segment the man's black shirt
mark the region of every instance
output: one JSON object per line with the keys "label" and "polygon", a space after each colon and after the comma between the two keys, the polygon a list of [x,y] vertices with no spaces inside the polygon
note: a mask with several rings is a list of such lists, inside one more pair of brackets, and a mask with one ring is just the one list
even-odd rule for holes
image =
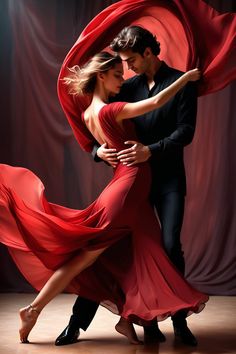
{"label": "man's black shirt", "polygon": [[[149,146],[152,154],[150,161],[153,173],[153,192],[162,194],[172,191],[179,191],[186,192],[186,181],[183,154],[183,148],[192,141],[195,129],[197,108],[197,92],[195,82],[190,82],[182,89],[169,101],[162,107],[138,117],[134,118],[138,139],[142,143]],[[136,76],[127,80],[123,85],[120,94],[116,96],[115,101],[136,102],[147,98],[153,96],[168,86],[183,74],[183,73],[175,69],[171,68],[163,62],[154,79],[155,84],[150,91],[144,74]]]}

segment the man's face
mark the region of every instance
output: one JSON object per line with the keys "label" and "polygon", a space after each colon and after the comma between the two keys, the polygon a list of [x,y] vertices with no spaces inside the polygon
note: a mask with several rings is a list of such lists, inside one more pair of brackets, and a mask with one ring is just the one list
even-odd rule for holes
{"label": "man's face", "polygon": [[144,55],[142,56],[141,54],[134,52],[130,49],[122,51],[119,52],[119,54],[120,58],[121,56],[122,61],[127,63],[128,69],[130,69],[139,75],[145,73],[147,69],[149,64],[148,59],[144,51]]}

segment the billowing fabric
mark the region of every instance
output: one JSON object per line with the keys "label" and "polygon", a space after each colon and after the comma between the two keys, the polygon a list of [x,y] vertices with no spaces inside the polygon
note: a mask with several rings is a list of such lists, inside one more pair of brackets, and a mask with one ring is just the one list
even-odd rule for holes
{"label": "billowing fabric", "polygon": [[80,114],[88,103],[88,99],[83,97],[74,98],[68,94],[67,89],[61,80],[67,73],[67,68],[76,64],[83,65],[89,58],[109,45],[114,36],[124,27],[132,24],[141,25],[156,35],[161,44],[161,53],[160,58],[164,60],[171,66],[184,71],[198,66],[202,70],[203,78],[199,84],[199,95],[205,95],[219,90],[235,79],[236,75],[236,67],[235,63],[236,53],[236,16],[232,13],[220,14],[202,0],[191,1],[187,0],[175,0],[171,1],[159,0],[123,0],[108,7],[95,17],[84,30],[64,60],[58,82],[58,92],[60,101],[68,120],[81,147],[87,151],[91,151],[95,140],[82,124]]}
{"label": "billowing fabric", "polygon": [[[182,309],[186,309],[188,313],[199,312],[209,298],[190,286],[170,262],[161,245],[160,227],[149,201],[151,174],[149,163],[144,163],[137,166],[129,167],[119,164],[111,181],[96,200],[84,210],[73,210],[48,202],[44,195],[44,187],[41,181],[28,169],[0,165],[0,241],[7,246],[14,260],[25,277],[36,289],[40,290],[54,270],[77,254],[82,249],[90,250],[109,246],[105,253],[100,256],[96,262],[73,280],[66,290],[104,304],[113,311],[139,324],[145,324],[154,319],[162,320]],[[124,148],[124,140],[137,139],[132,121],[126,121],[124,131],[114,118],[125,103],[117,102],[103,107],[99,113],[99,123],[109,146],[120,150]]]}

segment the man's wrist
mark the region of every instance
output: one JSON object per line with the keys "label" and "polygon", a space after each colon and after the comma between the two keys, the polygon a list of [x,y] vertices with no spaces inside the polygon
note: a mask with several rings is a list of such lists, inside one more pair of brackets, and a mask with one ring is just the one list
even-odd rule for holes
{"label": "man's wrist", "polygon": [[96,145],[95,144],[91,153],[95,162],[100,162],[103,160],[98,156],[97,152],[100,146]]}
{"label": "man's wrist", "polygon": [[149,146],[145,146],[145,151],[147,155],[147,159],[149,159],[150,158],[152,154],[151,150]]}

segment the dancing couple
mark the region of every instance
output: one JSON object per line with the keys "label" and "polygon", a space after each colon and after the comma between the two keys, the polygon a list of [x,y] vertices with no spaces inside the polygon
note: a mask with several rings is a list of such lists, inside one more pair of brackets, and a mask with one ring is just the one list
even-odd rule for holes
{"label": "dancing couple", "polygon": [[[25,343],[43,308],[59,293],[65,290],[79,295],[69,325],[57,339],[56,346],[76,342],[80,327],[85,330],[94,315],[100,302],[121,316],[115,329],[127,337],[131,343],[139,343],[132,323],[143,326],[146,337],[157,337],[161,342],[166,339],[157,326],[157,322],[171,316],[176,336],[188,345],[197,345],[196,339],[186,325],[186,317],[193,312],[197,313],[203,308],[208,296],[194,289],[184,278],[184,262],[180,239],[184,208],[185,180],[183,157],[183,147],[191,142],[194,133],[196,114],[196,89],[193,83],[201,77],[198,68],[182,73],[169,67],[157,57],[160,51],[159,44],[150,32],[138,26],[132,26],[122,30],[110,45],[117,54],[103,52],[96,54],[82,67],[76,66],[70,69],[64,81],[70,95],[87,95],[91,102],[82,115],[84,126],[89,130],[95,141],[96,159],[101,158],[114,166],[113,178],[97,199],[84,210],[73,210],[48,202],[43,193],[44,188],[41,181],[29,170],[1,165],[0,182],[0,241],[7,246],[14,260],[23,274],[39,293],[30,305],[20,310],[21,325],[20,340]],[[124,83],[123,77],[123,61],[138,75]],[[83,320],[78,309],[84,302],[89,310]],[[158,213],[160,224],[154,212],[154,205]],[[131,145],[127,150],[127,143]]]}

